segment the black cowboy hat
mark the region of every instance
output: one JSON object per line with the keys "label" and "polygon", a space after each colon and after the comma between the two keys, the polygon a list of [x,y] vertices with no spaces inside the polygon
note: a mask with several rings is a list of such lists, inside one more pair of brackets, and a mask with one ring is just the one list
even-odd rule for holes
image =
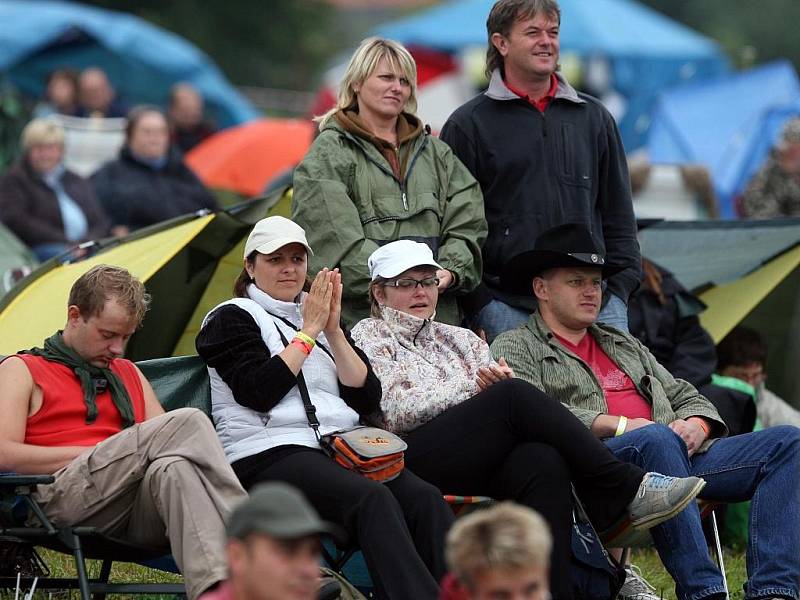
{"label": "black cowboy hat", "polygon": [[599,247],[589,230],[582,224],[569,223],[560,225],[546,231],[537,238],[533,249],[519,254],[511,258],[506,265],[501,275],[502,288],[513,293],[526,294],[531,292],[531,282],[533,277],[550,268],[567,267],[601,267],[604,279],[625,269],[625,266],[607,264]]}

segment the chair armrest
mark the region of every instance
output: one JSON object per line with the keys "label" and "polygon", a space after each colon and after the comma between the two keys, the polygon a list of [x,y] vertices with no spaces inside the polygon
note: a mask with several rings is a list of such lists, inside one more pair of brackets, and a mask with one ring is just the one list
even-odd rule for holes
{"label": "chair armrest", "polygon": [[48,484],[54,483],[54,475],[24,475],[9,473],[5,474],[0,474],[0,487],[35,486],[33,485]]}

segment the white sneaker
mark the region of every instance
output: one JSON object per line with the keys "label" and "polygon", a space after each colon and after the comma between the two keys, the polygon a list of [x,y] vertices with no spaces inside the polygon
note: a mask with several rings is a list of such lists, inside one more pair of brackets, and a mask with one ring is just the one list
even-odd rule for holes
{"label": "white sneaker", "polygon": [[656,589],[643,577],[639,568],[634,565],[626,565],[625,568],[626,577],[625,582],[618,595],[616,600],[662,600],[662,596],[658,595]]}

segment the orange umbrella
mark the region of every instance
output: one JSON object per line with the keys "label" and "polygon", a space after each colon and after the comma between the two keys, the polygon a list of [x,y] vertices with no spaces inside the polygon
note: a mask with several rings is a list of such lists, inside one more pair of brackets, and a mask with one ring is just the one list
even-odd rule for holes
{"label": "orange umbrella", "polygon": [[304,156],[312,141],[315,125],[308,121],[284,119],[260,119],[220,131],[202,142],[186,155],[186,161],[207,187],[227,189],[251,196],[260,194],[274,176],[296,165]]}

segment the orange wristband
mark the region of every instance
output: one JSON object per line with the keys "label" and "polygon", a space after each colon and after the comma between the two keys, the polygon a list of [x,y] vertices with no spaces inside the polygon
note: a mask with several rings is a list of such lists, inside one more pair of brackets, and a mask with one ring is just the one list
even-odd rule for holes
{"label": "orange wristband", "polygon": [[312,346],[301,339],[296,337],[291,340],[290,345],[295,346],[301,349],[306,355],[310,355],[312,348]]}
{"label": "orange wristband", "polygon": [[698,423],[704,431],[707,438],[710,436],[711,429],[707,422],[701,417],[691,417],[691,419]]}

